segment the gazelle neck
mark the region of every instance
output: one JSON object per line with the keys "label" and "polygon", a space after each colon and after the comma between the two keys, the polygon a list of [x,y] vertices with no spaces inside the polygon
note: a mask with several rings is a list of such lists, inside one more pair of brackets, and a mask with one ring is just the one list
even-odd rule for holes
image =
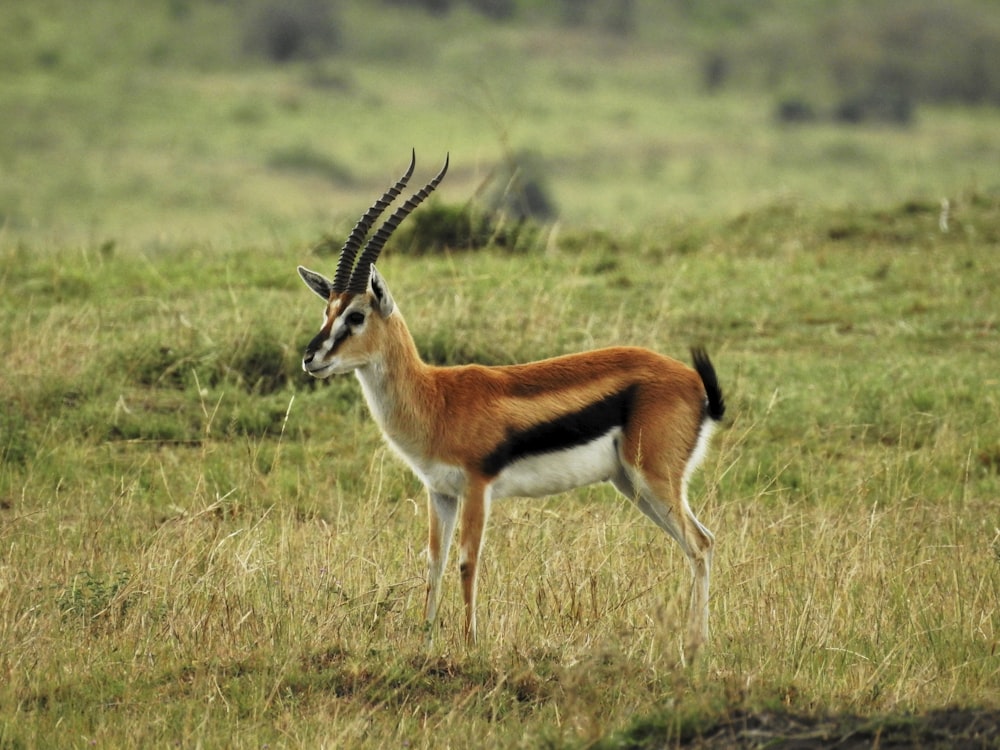
{"label": "gazelle neck", "polygon": [[398,306],[385,321],[385,336],[375,357],[355,371],[372,414],[383,433],[406,454],[416,449],[416,445],[426,445],[426,433],[433,420],[428,418],[434,409],[433,389],[430,384],[430,367],[422,361]]}

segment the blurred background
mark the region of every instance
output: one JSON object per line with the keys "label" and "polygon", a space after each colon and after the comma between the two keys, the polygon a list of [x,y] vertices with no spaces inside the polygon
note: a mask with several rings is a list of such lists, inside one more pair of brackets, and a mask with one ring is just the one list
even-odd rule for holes
{"label": "blurred background", "polygon": [[417,182],[431,176],[450,151],[452,167],[438,200],[541,221],[618,231],[691,217],[732,216],[768,205],[879,206],[914,200],[933,202],[1000,190],[1000,24],[995,0],[557,0],[152,0],[148,2],[41,0],[0,5],[0,220],[5,241],[36,245],[111,242],[154,248],[180,243],[300,242],[349,223],[417,152]]}

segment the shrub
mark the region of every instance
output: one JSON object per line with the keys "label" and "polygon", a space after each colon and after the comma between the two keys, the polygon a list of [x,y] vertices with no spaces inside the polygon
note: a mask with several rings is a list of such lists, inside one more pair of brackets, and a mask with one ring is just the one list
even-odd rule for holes
{"label": "shrub", "polygon": [[638,25],[637,15],[637,3],[633,0],[563,0],[558,5],[559,18],[564,25],[571,27],[582,27],[590,25],[607,33],[619,36],[628,36],[634,33]]}
{"label": "shrub", "polygon": [[124,367],[131,381],[142,386],[157,387],[181,390],[187,387],[190,373],[201,358],[197,353],[163,344],[156,344],[148,346],[135,348],[124,356]]}
{"label": "shrub", "polygon": [[297,353],[291,353],[291,348],[277,337],[264,331],[245,338],[233,347],[231,358],[217,369],[216,377],[220,380],[224,379],[234,381],[249,393],[269,394],[282,390],[299,372]]}
{"label": "shrub", "polygon": [[275,62],[284,62],[295,59],[311,59],[335,52],[340,49],[342,38],[340,23],[330,2],[322,0],[292,0],[284,2],[272,0],[259,4],[247,17],[244,30],[244,48],[251,54],[264,57]]}
{"label": "shrub", "polygon": [[495,174],[490,188],[487,192],[486,204],[490,212],[501,214],[516,222],[528,219],[545,222],[553,220],[557,217],[558,211],[545,175],[545,168],[541,158],[536,153],[529,151],[521,151],[510,155]]}
{"label": "shrub", "polygon": [[727,54],[719,51],[713,51],[704,58],[701,65],[702,81],[703,88],[710,93],[722,88],[729,79],[731,71],[731,62]]}
{"label": "shrub", "polygon": [[976,104],[990,102],[1000,105],[1000,78],[995,74],[1000,67],[1000,27],[991,11],[980,10],[972,5],[956,5],[927,1],[892,6],[879,21],[874,33],[882,55],[866,73],[870,89],[883,89],[889,84],[899,93],[929,102]]}
{"label": "shrub", "polygon": [[[393,244],[405,252],[417,254],[480,249],[491,246],[504,248],[514,251],[524,251],[533,246],[538,235],[538,225],[525,217],[509,222],[504,215],[479,209],[474,204],[452,205],[436,202],[424,207],[409,217],[394,239]],[[332,250],[335,246],[331,240],[327,245]]]}
{"label": "shrub", "polygon": [[103,624],[107,626],[117,626],[137,597],[126,592],[131,575],[125,571],[120,571],[107,577],[98,577],[87,571],[83,571],[73,577],[67,586],[57,595],[57,603],[65,619],[79,619],[90,625]]}
{"label": "shrub", "polygon": [[784,21],[758,19],[756,28],[738,27],[724,42],[715,44],[702,64],[702,78],[707,90],[738,81],[768,86],[794,86],[804,90],[827,92],[834,118],[842,122],[877,121],[904,124],[910,121],[918,104],[1000,104],[1000,18],[986,3],[969,0],[945,3],[940,0],[915,0],[905,3],[874,2],[856,10],[837,3],[810,28],[814,16],[790,17]]}
{"label": "shrub", "polygon": [[382,0],[386,5],[390,5],[411,8],[421,9],[433,15],[445,15],[451,10],[452,4],[452,0]]}
{"label": "shrub", "polygon": [[783,123],[791,124],[815,121],[817,118],[817,114],[813,106],[809,102],[797,97],[788,97],[779,102],[775,115],[777,121]]}
{"label": "shrub", "polygon": [[478,249],[490,243],[491,229],[489,218],[469,205],[451,205],[435,202],[425,207],[411,216],[397,240],[399,246],[418,253],[429,252],[438,252],[448,249]]}
{"label": "shrub", "polygon": [[267,157],[267,167],[277,170],[301,172],[314,174],[326,179],[335,184],[346,185],[352,184],[354,180],[350,169],[331,157],[307,145],[301,144],[294,146],[275,150]]}
{"label": "shrub", "polygon": [[517,10],[517,3],[513,0],[469,0],[469,4],[474,10],[491,19],[496,20],[509,20],[514,17]]}
{"label": "shrub", "polygon": [[7,408],[0,416],[0,465],[5,464],[23,466],[35,455],[35,449],[33,441],[29,433],[28,421],[16,406],[8,403]]}
{"label": "shrub", "polygon": [[881,91],[877,90],[843,98],[836,107],[833,115],[835,120],[842,123],[857,124],[868,122],[877,122],[898,125],[907,125],[912,121],[914,106],[912,99],[901,91]]}

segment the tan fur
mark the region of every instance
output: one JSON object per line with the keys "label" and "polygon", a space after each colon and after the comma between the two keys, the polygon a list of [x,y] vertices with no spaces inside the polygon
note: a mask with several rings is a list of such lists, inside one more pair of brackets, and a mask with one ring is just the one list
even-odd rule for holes
{"label": "tan fur", "polygon": [[686,365],[646,349],[631,347],[616,347],[558,357],[528,364],[492,367],[473,365],[438,367],[423,363],[401,315],[397,312],[384,323],[384,331],[365,337],[365,350],[378,353],[394,376],[389,384],[400,409],[386,430],[413,438],[424,455],[474,471],[479,461],[503,438],[507,428],[524,428],[575,410],[632,383],[640,383],[635,429],[628,432],[625,455],[634,464],[640,450],[640,435],[644,435],[644,453],[660,457],[664,451],[690,455],[700,422],[704,392],[698,375]]}
{"label": "tan fur", "polygon": [[619,456],[607,479],[680,544],[690,562],[695,579],[687,641],[692,653],[707,637],[708,578],[714,538],[692,514],[683,494],[690,462],[703,435],[705,390],[698,373],[683,363],[642,348],[615,347],[519,365],[492,367],[473,365],[440,368],[423,363],[403,318],[382,285],[378,296],[370,285],[366,295],[335,294],[329,303],[323,333],[329,339],[353,310],[364,314],[364,327],[343,339],[324,361],[344,364],[330,371],[316,369],[324,362],[310,362],[310,371],[321,377],[353,369],[361,381],[372,412],[389,441],[429,486],[428,582],[425,615],[429,626],[433,624],[439,599],[440,579],[457,517],[460,521],[459,555],[467,639],[476,638],[476,574],[496,476],[483,472],[484,460],[511,431],[523,430],[578,410],[634,385],[629,421],[615,445]]}

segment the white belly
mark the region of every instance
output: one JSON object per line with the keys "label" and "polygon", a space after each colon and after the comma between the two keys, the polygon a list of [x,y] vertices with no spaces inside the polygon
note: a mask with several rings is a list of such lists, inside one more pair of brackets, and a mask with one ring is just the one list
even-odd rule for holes
{"label": "white belly", "polygon": [[429,491],[454,497],[462,497],[467,483],[466,473],[461,467],[433,460],[421,459],[406,452],[396,443],[390,440],[390,444],[413,471]]}
{"label": "white belly", "polygon": [[[617,449],[617,441],[621,434],[621,429],[615,429],[590,442],[572,448],[528,456],[515,461],[502,470],[490,485],[490,496],[495,499],[506,497],[541,497],[608,480],[619,472],[620,466]],[[435,461],[422,461],[409,454],[391,440],[392,445],[430,491],[460,498],[464,493],[467,481],[465,472],[461,467]]]}
{"label": "white belly", "polygon": [[540,497],[607,480],[617,473],[619,465],[616,442],[621,433],[618,428],[588,443],[568,449],[533,455],[519,459],[504,468],[491,485],[491,494],[493,498],[517,496],[524,497]]}

